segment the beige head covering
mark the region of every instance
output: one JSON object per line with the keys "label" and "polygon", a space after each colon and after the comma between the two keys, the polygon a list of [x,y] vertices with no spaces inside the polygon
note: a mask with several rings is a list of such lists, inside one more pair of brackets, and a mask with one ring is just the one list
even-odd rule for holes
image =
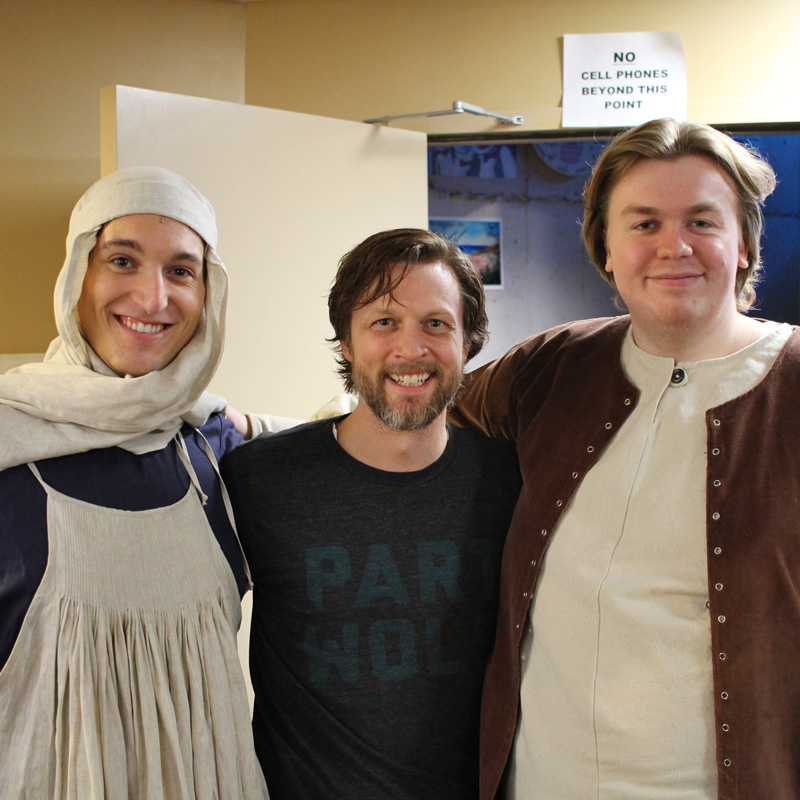
{"label": "beige head covering", "polygon": [[[35,460],[116,445],[137,454],[164,448],[185,421],[201,426],[210,414],[225,407],[225,400],[204,392],[219,363],[222,354],[228,286],[227,271],[216,253],[217,233],[213,207],[187,180],[163,168],[133,167],[116,172],[96,182],[79,201],[72,213],[66,247],[67,257],[55,287],[54,302],[58,336],[50,345],[43,363],[23,365],[0,376],[0,469]],[[75,313],[88,263],[88,257],[103,224],[118,217],[141,213],[160,214],[186,224],[206,242],[206,305],[195,335],[168,366],[140,377],[120,377],[95,354],[81,334]]]}

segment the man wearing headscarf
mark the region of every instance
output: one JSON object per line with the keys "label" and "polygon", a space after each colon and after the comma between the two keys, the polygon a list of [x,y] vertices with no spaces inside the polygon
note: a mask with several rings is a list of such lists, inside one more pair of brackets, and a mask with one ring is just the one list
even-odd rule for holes
{"label": "man wearing headscarf", "polygon": [[226,269],[216,253],[217,233],[212,205],[186,180],[161,168],[133,167],[102,178],[80,199],[71,216],[66,259],[55,289],[56,337],[41,364],[25,365],[0,377],[0,795],[4,798],[265,798],[266,790],[254,752],[246,693],[236,648],[241,595],[249,586],[249,577],[216,461],[243,440],[224,417],[225,401],[205,391],[222,353],[228,285]]}

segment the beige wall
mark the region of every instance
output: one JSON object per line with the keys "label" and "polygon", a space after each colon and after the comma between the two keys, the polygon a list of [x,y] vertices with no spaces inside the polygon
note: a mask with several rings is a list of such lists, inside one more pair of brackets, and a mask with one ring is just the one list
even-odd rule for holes
{"label": "beige wall", "polygon": [[[496,112],[524,114],[527,127],[541,130],[560,126],[562,36],[567,33],[669,30],[681,34],[687,58],[689,117],[708,122],[800,120],[800,93],[797,88],[800,60],[796,37],[800,24],[800,5],[794,0],[767,0],[758,4],[739,0],[643,0],[639,2],[583,0],[396,0],[271,0],[247,6],[247,103],[355,119],[449,108],[454,100],[463,100]],[[432,122],[430,131],[484,129],[493,125],[474,117],[458,116]],[[425,123],[392,123],[425,130]]]}
{"label": "beige wall", "polygon": [[233,101],[244,100],[245,6],[225,0],[0,0],[0,249],[0,353],[43,351],[55,333],[51,298],[55,278],[64,258],[64,244],[70,210],[79,196],[100,174],[99,87],[114,83]]}
{"label": "beige wall", "polygon": [[[0,353],[43,350],[53,333],[50,294],[61,261],[68,214],[76,198],[99,174],[99,86],[115,83],[233,101],[248,103],[349,119],[440,109],[459,99],[499,112],[525,115],[527,128],[548,129],[560,125],[561,37],[564,33],[669,30],[680,32],[687,56],[689,117],[710,122],[800,120],[800,50],[794,40],[800,25],[800,7],[795,0],[770,0],[756,5],[732,0],[654,0],[602,2],[595,0],[458,0],[270,0],[247,4],[217,0],[0,0],[0,329]],[[403,126],[434,131],[492,129],[492,122],[462,115]]]}

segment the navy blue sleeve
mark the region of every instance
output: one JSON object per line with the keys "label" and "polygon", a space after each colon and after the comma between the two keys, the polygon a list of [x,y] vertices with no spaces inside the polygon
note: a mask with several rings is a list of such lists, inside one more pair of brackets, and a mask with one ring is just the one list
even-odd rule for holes
{"label": "navy blue sleeve", "polygon": [[46,528],[46,494],[25,464],[0,472],[0,668],[4,665],[11,652],[23,620],[46,568],[48,554]]}

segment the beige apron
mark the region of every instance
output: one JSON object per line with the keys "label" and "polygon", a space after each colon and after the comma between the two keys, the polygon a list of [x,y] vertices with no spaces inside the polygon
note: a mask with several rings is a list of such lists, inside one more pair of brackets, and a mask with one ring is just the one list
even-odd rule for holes
{"label": "beige apron", "polygon": [[[169,507],[133,512],[100,507],[62,495],[46,484],[34,464],[28,465],[46,491],[49,556],[43,579],[26,615],[11,656],[0,674],[0,798],[92,800],[212,800],[263,798],[268,796],[254,751],[247,699],[234,636],[242,617],[236,581],[212,531],[197,495],[202,493],[180,436],[176,447],[193,483],[184,497]],[[213,452],[206,448],[216,470]]]}

